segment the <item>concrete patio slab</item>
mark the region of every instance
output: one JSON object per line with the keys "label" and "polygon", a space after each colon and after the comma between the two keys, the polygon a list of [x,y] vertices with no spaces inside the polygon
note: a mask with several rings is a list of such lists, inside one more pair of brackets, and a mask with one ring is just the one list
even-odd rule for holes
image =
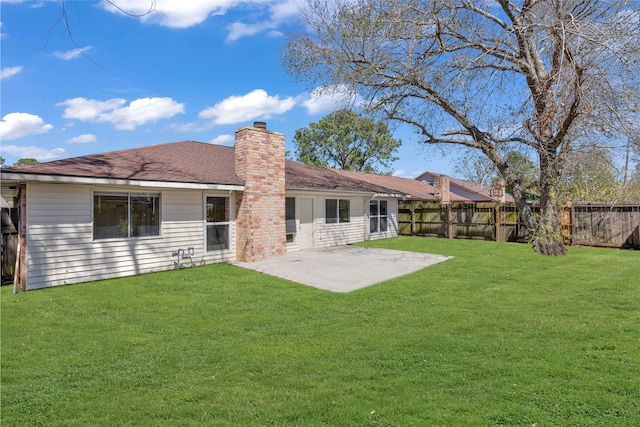
{"label": "concrete patio slab", "polygon": [[348,292],[372,285],[417,271],[429,266],[445,261],[451,258],[446,256],[402,251],[352,246],[347,245],[325,249],[307,250],[290,253],[283,256],[250,263],[236,261],[235,265],[302,284],[334,292]]}

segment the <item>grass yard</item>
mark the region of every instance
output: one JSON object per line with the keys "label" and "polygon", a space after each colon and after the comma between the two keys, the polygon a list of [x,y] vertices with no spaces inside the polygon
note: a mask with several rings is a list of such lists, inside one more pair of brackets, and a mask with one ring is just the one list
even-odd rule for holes
{"label": "grass yard", "polygon": [[12,295],[10,286],[1,289],[1,426],[193,426],[411,426],[505,425],[520,426],[625,426],[640,425],[640,252],[572,247],[567,257],[549,258],[534,254],[528,245],[404,237],[365,244],[369,246],[453,255],[454,259],[398,279],[347,294],[332,294],[225,264],[50,289]]}

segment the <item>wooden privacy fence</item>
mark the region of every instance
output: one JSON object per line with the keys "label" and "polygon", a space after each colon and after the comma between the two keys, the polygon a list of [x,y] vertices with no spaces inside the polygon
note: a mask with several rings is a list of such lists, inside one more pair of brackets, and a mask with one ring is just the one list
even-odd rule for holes
{"label": "wooden privacy fence", "polygon": [[[522,222],[515,204],[477,203],[459,203],[441,204],[411,201],[404,201],[399,204],[399,234],[406,235],[491,240],[498,241],[527,242],[529,237],[527,230]],[[577,204],[562,208],[560,212],[560,225],[565,244],[591,246],[616,247],[631,247],[640,249],[640,204],[630,205],[595,204]],[[539,207],[533,205],[534,213],[539,213]]]}

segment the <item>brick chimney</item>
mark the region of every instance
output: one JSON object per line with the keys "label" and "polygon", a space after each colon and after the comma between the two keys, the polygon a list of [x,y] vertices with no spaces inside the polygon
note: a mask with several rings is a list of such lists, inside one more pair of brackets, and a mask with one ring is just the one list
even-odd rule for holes
{"label": "brick chimney", "polygon": [[237,176],[244,180],[244,191],[237,199],[236,257],[238,261],[251,262],[286,254],[285,199],[285,141],[284,134],[266,130],[265,122],[255,122],[253,127],[244,127],[235,131],[235,168]]}
{"label": "brick chimney", "polygon": [[439,199],[440,203],[445,204],[450,203],[450,178],[445,175],[439,175],[434,177],[434,186],[436,191],[436,195]]}

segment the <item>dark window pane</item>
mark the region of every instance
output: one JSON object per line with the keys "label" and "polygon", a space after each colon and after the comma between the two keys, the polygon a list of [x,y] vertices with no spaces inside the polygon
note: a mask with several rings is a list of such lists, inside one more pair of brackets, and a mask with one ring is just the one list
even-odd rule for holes
{"label": "dark window pane", "polygon": [[340,222],[350,222],[350,201],[348,200],[339,200],[339,218]]}
{"label": "dark window pane", "polygon": [[93,225],[94,239],[119,238],[128,237],[129,233],[128,228],[128,199],[127,195],[106,195],[94,194],[94,220]]}
{"label": "dark window pane", "polygon": [[294,220],[296,219],[295,212],[295,198],[289,197],[287,197],[285,202],[286,218],[287,221]]}
{"label": "dark window pane", "polygon": [[378,232],[378,217],[370,217],[370,232],[373,233]]}
{"label": "dark window pane", "polygon": [[373,200],[371,201],[370,202],[370,215],[373,216],[377,216],[378,214],[378,201]]}
{"label": "dark window pane", "polygon": [[380,215],[386,216],[387,214],[387,201],[385,200],[381,200],[380,203]]}
{"label": "dark window pane", "polygon": [[380,217],[380,232],[386,232],[387,230],[387,217]]}
{"label": "dark window pane", "polygon": [[326,199],[325,202],[325,213],[326,223],[336,223],[337,221],[337,200],[335,199]]}
{"label": "dark window pane", "polygon": [[131,237],[156,236],[160,234],[159,196],[136,195],[130,197],[131,209]]}
{"label": "dark window pane", "polygon": [[206,221],[209,222],[227,222],[229,219],[227,205],[227,197],[207,197],[206,216],[207,216]]}
{"label": "dark window pane", "polygon": [[228,223],[223,225],[207,225],[207,251],[222,250],[229,249],[229,227]]}

